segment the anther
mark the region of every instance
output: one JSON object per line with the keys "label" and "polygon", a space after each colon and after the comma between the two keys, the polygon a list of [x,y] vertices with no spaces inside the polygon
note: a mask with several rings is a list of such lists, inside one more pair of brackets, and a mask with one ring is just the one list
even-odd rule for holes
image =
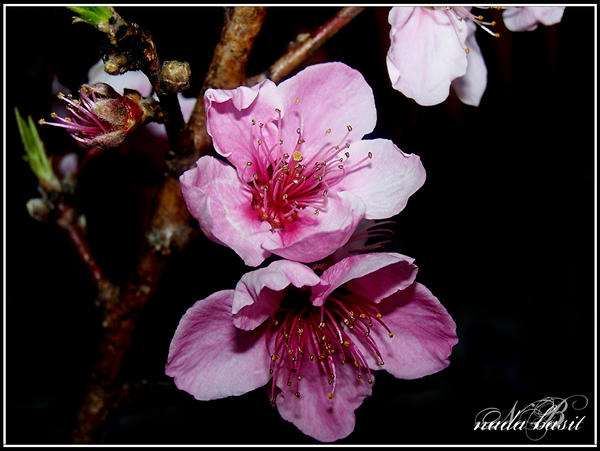
{"label": "anther", "polygon": [[348,131],[352,131],[352,126],[350,125],[347,126]]}
{"label": "anther", "polygon": [[331,128],[330,128],[326,130],[327,135],[328,134],[331,133]]}
{"label": "anther", "polygon": [[297,162],[299,162],[303,160],[303,157],[301,152],[299,151],[294,151],[293,154],[293,160]]}
{"label": "anther", "polygon": [[38,123],[40,125],[46,124],[44,123],[46,122],[43,118],[39,120]]}
{"label": "anther", "polygon": [[465,48],[465,52],[468,54],[470,51],[470,49],[469,48]]}
{"label": "anther", "polygon": [[252,161],[251,163],[250,161],[246,163],[248,167],[251,167],[252,165]]}
{"label": "anther", "polygon": [[257,124],[256,123],[256,122],[253,118],[251,121],[252,126],[253,125]]}
{"label": "anther", "polygon": [[368,379],[367,383],[368,382],[370,384],[374,383],[373,382],[373,380],[372,379]]}
{"label": "anther", "polygon": [[368,158],[371,159],[372,159],[373,155],[372,152],[368,152]]}
{"label": "anther", "polygon": [[295,103],[297,104],[301,101],[300,100],[297,96],[295,99]]}
{"label": "anther", "polygon": [[327,190],[323,190],[322,195],[325,197],[327,197],[328,192]]}
{"label": "anther", "polygon": [[390,339],[391,338],[395,335],[391,332],[389,334]]}
{"label": "anther", "polygon": [[334,393],[328,393],[328,399],[330,399],[330,400],[334,398]]}
{"label": "anther", "polygon": [[320,210],[316,209],[315,208],[314,215],[318,216],[319,215],[319,211]]}
{"label": "anther", "polygon": [[301,396],[300,392],[296,392],[295,395],[297,398],[300,398]]}
{"label": "anther", "polygon": [[350,158],[350,156],[349,152],[345,152],[345,154],[346,158]]}

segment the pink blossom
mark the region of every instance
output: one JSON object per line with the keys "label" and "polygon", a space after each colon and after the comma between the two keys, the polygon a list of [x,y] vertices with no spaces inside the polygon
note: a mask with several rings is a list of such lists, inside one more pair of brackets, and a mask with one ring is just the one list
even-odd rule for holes
{"label": "pink blossom", "polygon": [[386,60],[389,74],[393,87],[419,104],[428,106],[441,103],[446,99],[451,85],[462,102],[469,105],[478,106],[487,84],[487,70],[479,47],[475,39],[476,24],[490,32],[486,25],[493,23],[483,22],[482,17],[473,15],[468,7],[392,7],[387,20],[391,25],[390,37],[391,43]]}
{"label": "pink blossom", "polygon": [[565,8],[564,6],[554,7],[530,6],[532,7],[507,7],[503,14],[504,23],[509,30],[514,31],[532,31],[536,29],[539,23],[546,25],[552,25],[560,22]]}
{"label": "pink blossom", "polygon": [[209,238],[232,248],[249,266],[257,266],[272,253],[291,260],[309,262],[323,258],[343,245],[363,218],[374,219],[391,217],[403,210],[409,197],[425,182],[425,172],[418,156],[405,154],[390,141],[382,139],[362,140],[363,136],[373,130],[376,120],[373,92],[360,73],[341,63],[327,63],[309,67],[277,86],[268,79],[255,86],[226,90],[209,89],[205,95],[207,128],[217,152],[228,159],[231,165],[210,156],[201,157],[195,166],[180,177],[183,194],[189,210]]}
{"label": "pink blossom", "polygon": [[174,378],[177,387],[191,394],[198,400],[210,400],[243,394],[269,383],[269,397],[283,418],[293,423],[304,433],[324,442],[334,441],[351,434],[355,424],[354,412],[371,392],[376,370],[384,369],[399,379],[420,378],[448,367],[452,347],[458,342],[454,322],[446,310],[428,289],[415,281],[417,269],[411,258],[395,253],[375,253],[347,257],[327,269],[319,276],[309,267],[297,262],[281,260],[244,275],[234,290],[220,291],[194,304],[181,319],[170,346],[166,374]]}

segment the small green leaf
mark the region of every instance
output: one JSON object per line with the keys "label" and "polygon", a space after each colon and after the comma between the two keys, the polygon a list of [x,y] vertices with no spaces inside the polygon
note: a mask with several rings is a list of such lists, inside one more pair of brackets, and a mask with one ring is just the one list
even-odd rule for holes
{"label": "small green leaf", "polygon": [[97,28],[100,24],[108,22],[112,15],[112,10],[108,7],[86,7],[72,6],[67,8],[75,13],[79,16],[78,19],[87,23]]}
{"label": "small green leaf", "polygon": [[40,138],[35,124],[30,115],[27,122],[21,116],[17,108],[15,108],[15,114],[20,134],[25,150],[24,160],[28,162],[32,170],[37,177],[44,188],[57,191],[61,191],[61,186],[54,172],[50,161],[47,156],[43,142]]}

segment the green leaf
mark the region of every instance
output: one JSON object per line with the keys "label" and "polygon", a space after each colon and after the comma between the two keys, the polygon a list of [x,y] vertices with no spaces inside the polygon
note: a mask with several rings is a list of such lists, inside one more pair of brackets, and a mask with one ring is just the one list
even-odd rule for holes
{"label": "green leaf", "polygon": [[67,8],[75,13],[79,16],[78,19],[96,27],[98,27],[100,24],[108,22],[112,15],[112,10],[108,7],[86,7],[72,6]]}
{"label": "green leaf", "polygon": [[39,135],[35,123],[29,115],[27,123],[22,117],[18,109],[15,107],[15,114],[20,134],[25,150],[24,160],[28,162],[32,170],[37,177],[44,188],[59,191],[61,190],[61,186],[54,172],[50,161],[46,153],[44,145]]}

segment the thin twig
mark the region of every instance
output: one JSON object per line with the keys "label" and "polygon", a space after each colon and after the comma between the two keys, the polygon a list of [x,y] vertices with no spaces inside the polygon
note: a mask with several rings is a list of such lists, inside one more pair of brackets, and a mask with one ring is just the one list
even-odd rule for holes
{"label": "thin twig", "polygon": [[307,39],[300,42],[295,47],[280,58],[267,70],[256,76],[249,78],[246,83],[249,87],[263,80],[268,78],[276,83],[280,81],[293,71],[328,39],[330,38],[366,8],[362,7],[344,7],[331,19],[323,25]]}

